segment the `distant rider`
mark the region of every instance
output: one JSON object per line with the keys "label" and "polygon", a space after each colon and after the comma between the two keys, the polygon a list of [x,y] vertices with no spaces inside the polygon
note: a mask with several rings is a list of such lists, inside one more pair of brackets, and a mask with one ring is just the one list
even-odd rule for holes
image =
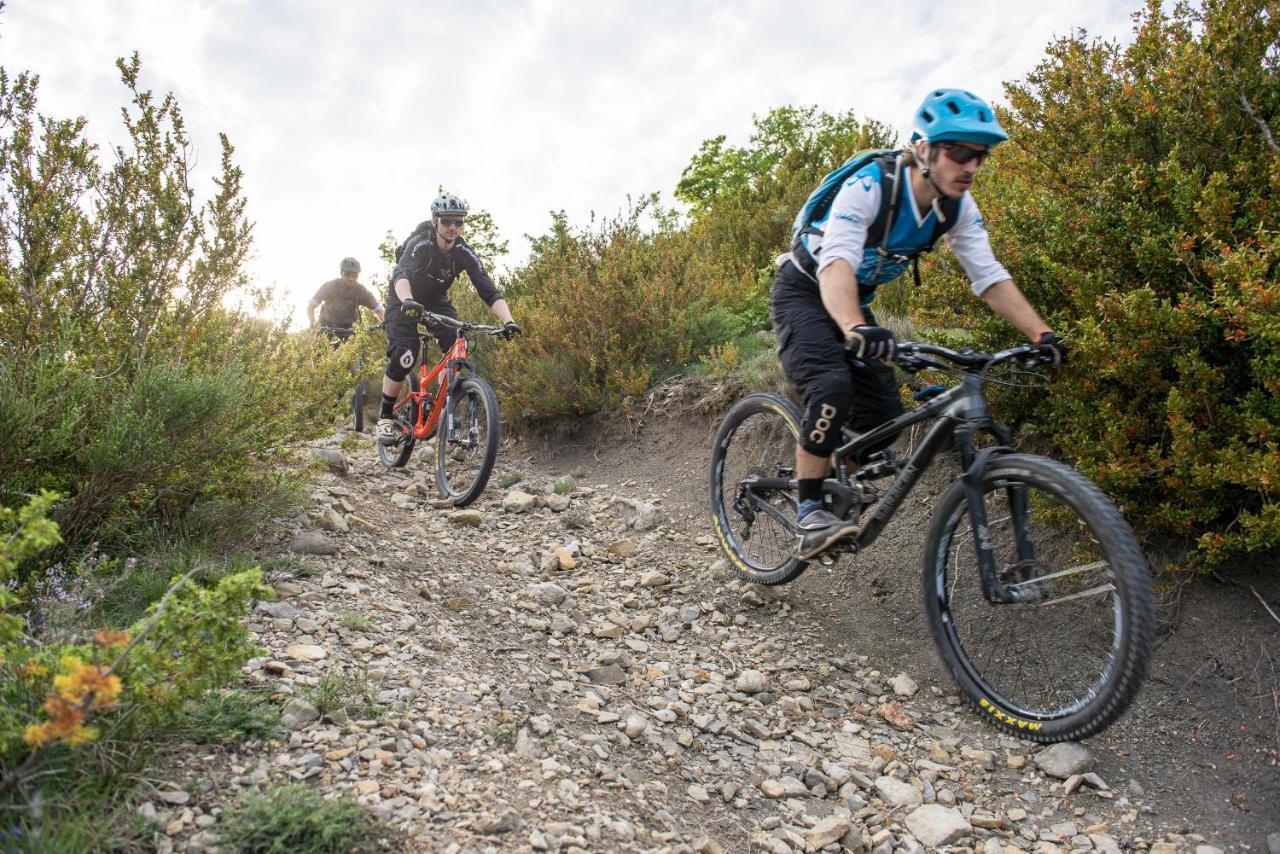
{"label": "distant rider", "polygon": [[307,304],[307,317],[311,326],[316,324],[315,309],[320,308],[320,326],[338,342],[350,336],[354,325],[358,319],[358,307],[363,306],[375,313],[381,323],[386,313],[373,294],[357,280],[362,267],[355,258],[347,257],[340,262],[340,277],[324,283]]}

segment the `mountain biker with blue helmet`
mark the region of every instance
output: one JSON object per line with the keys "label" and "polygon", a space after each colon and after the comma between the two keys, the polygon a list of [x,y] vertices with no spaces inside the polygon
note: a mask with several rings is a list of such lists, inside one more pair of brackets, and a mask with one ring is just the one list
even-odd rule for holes
{"label": "mountain biker with blue helmet", "polygon": [[[996,145],[1008,139],[987,102],[962,89],[940,89],[930,92],[916,112],[911,145],[892,158],[873,160],[849,176],[821,217],[808,224],[788,254],[780,258],[770,304],[784,374],[804,399],[806,408],[796,452],[796,474],[799,492],[797,555],[806,560],[860,531],[855,521],[840,519],[822,507],[822,487],[844,423],[862,433],[904,412],[892,366],[897,343],[891,330],[878,325],[870,306],[877,287],[898,277],[916,255],[928,250],[941,232],[962,265],[974,291],[1001,317],[1047,350],[1057,365],[1066,359],[1066,348],[1023,295],[994,255],[978,208],[969,192],[978,169]],[[884,192],[898,193],[889,222],[879,219]],[[880,236],[868,236],[874,225]]]}

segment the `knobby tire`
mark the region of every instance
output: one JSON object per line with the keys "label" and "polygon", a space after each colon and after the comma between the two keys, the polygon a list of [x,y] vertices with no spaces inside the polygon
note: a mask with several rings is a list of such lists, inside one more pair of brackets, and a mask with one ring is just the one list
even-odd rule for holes
{"label": "knobby tire", "polygon": [[[1134,700],[1150,662],[1154,625],[1153,595],[1146,560],[1125,519],[1100,489],[1071,468],[1040,456],[1013,454],[994,458],[982,478],[981,491],[989,518],[982,533],[996,550],[996,571],[1037,598],[1028,603],[990,604],[982,594],[967,494],[961,482],[954,483],[936,505],[924,550],[923,601],[938,651],[962,692],[984,717],[1019,737],[1043,743],[1082,739],[1112,724]],[[1019,560],[1014,505],[1029,508],[1022,535],[1034,548],[1034,559]]]}

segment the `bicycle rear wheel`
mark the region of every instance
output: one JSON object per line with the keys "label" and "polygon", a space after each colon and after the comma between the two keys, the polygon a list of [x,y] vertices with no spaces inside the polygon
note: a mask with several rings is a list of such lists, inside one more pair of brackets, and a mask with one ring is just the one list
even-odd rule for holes
{"label": "bicycle rear wheel", "polygon": [[416,399],[409,396],[409,392],[417,392],[419,388],[420,378],[414,373],[410,372],[407,377],[407,381],[402,387],[402,398],[393,413],[393,418],[406,437],[399,443],[394,445],[377,444],[380,462],[389,469],[403,467],[411,457],[415,443],[413,428],[418,416],[418,403]]}
{"label": "bicycle rear wheel", "polygon": [[793,479],[795,451],[801,417],[793,403],[775,394],[753,394],[737,402],[724,417],[715,437],[710,466],[710,496],[713,524],[718,542],[734,568],[754,583],[776,585],[792,581],[802,573],[808,564],[795,556],[796,538],[791,526],[796,519],[797,497],[793,488],[781,485]]}
{"label": "bicycle rear wheel", "polygon": [[1017,736],[1041,742],[1077,740],[1100,731],[1121,715],[1136,696],[1150,660],[1154,619],[1153,596],[1145,559],[1122,515],[1098,488],[1069,467],[1049,459],[1019,454],[992,459],[980,486],[988,521],[985,532],[995,556],[998,581],[1025,597],[1025,602],[994,605],[984,598],[967,495],[960,481],[954,484],[937,504],[925,548],[923,583],[924,604],[938,650],[956,682],[980,712]]}
{"label": "bicycle rear wheel", "polygon": [[494,391],[483,379],[472,377],[461,381],[447,403],[453,410],[450,421],[447,407],[443,417],[448,423],[441,424],[436,441],[437,458],[436,479],[439,494],[457,506],[464,506],[474,501],[484,490],[496,460],[500,432],[498,403]]}

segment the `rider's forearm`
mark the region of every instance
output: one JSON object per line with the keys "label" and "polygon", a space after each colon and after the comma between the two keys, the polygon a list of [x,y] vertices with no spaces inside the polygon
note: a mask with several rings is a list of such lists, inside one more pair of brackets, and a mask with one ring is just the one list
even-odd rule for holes
{"label": "rider's forearm", "polygon": [[823,305],[847,338],[852,328],[866,322],[859,303],[856,276],[852,267],[845,260],[835,260],[818,274],[820,292]]}
{"label": "rider's forearm", "polygon": [[499,298],[490,307],[497,318],[504,323],[513,322],[513,318],[508,305],[505,299]]}
{"label": "rider's forearm", "polygon": [[310,304],[309,303],[306,310],[309,324],[312,325],[315,323],[315,306]]}
{"label": "rider's forearm", "polygon": [[1043,333],[1051,330],[1012,280],[1006,279],[992,285],[983,291],[981,295],[994,312],[1024,334],[1030,341],[1036,341]]}
{"label": "rider's forearm", "polygon": [[399,278],[394,284],[394,290],[396,295],[402,301],[408,300],[412,298],[412,293],[410,283],[407,278]]}

